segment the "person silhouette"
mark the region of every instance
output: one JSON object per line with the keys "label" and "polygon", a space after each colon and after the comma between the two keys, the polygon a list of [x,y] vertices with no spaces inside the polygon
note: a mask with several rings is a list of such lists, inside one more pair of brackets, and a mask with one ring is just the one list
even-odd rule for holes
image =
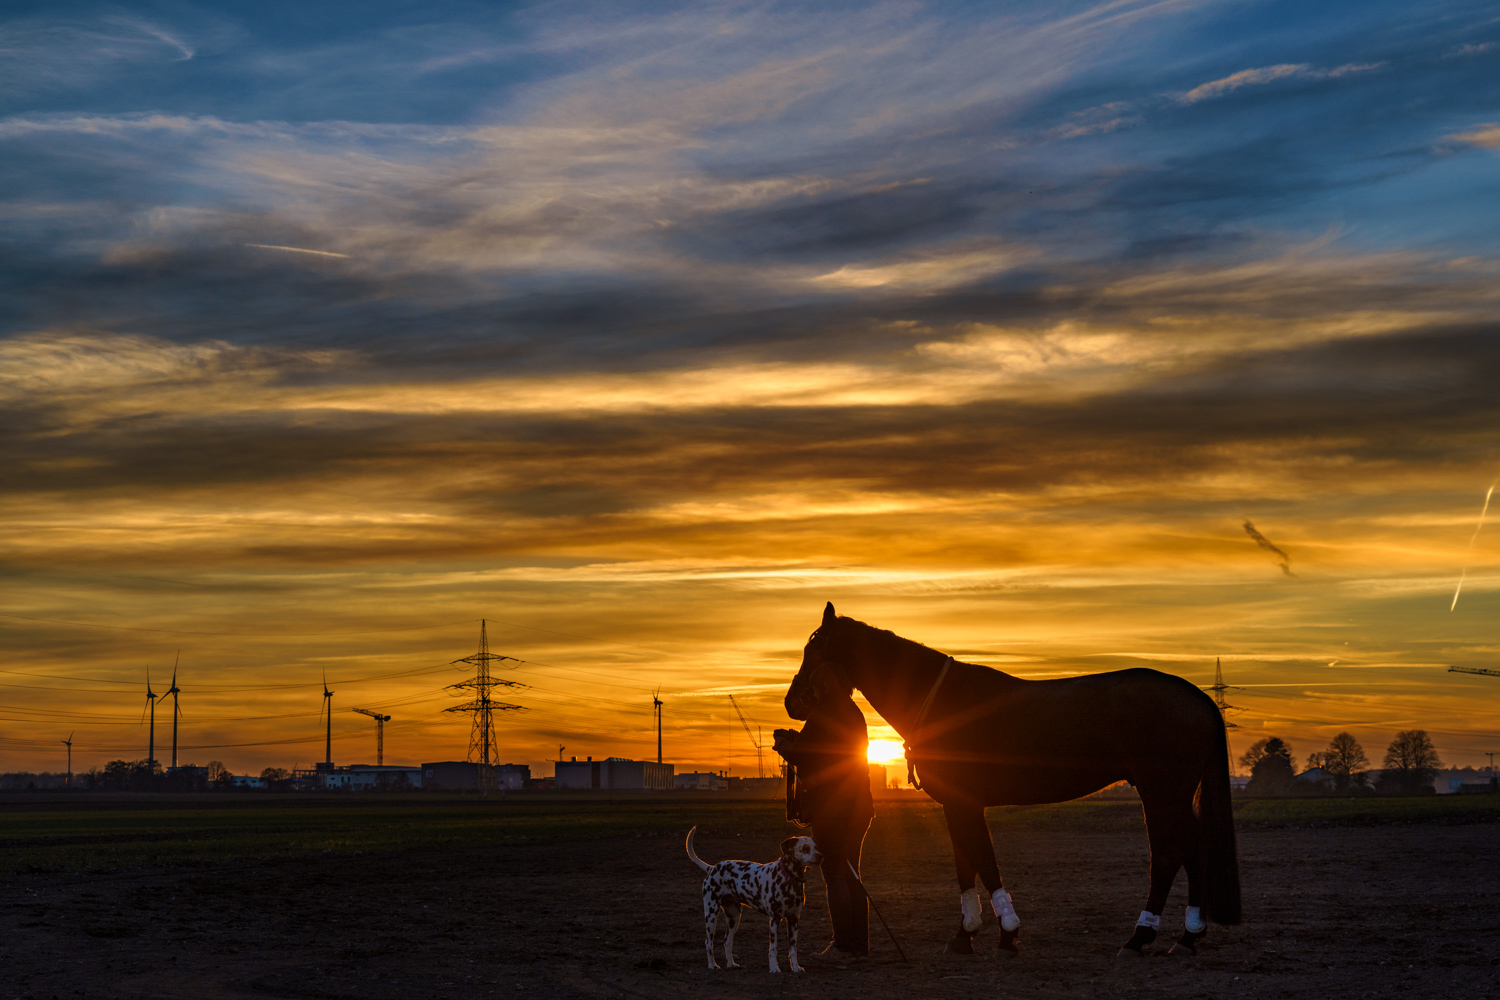
{"label": "person silhouette", "polygon": [[813,838],[824,857],[822,869],[834,939],[821,956],[842,959],[869,954],[868,904],[858,881],[862,844],[874,815],[867,756],[868,738],[864,714],[849,697],[835,698],[814,708],[802,730],[776,729],[773,747],[792,767],[787,786],[788,820],[811,827]]}

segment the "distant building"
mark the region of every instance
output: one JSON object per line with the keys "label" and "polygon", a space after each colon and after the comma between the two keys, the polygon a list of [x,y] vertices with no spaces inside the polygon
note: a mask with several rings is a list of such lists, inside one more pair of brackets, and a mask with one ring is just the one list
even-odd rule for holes
{"label": "distant building", "polygon": [[[479,766],[478,762],[456,761],[425,763],[421,765],[424,788],[461,791],[473,791],[479,789]],[[531,777],[529,765],[511,764],[492,765],[495,789],[518,790],[525,788]]]}
{"label": "distant building", "polygon": [[234,775],[231,780],[233,788],[262,789],[266,787],[266,783],[265,779],[259,776],[251,775]]}
{"label": "distant building", "polygon": [[781,794],[784,788],[784,781],[780,776],[773,777],[732,779],[736,782],[737,787],[732,787],[730,791],[737,791],[754,796],[774,797]]}
{"label": "distant building", "polygon": [[691,789],[717,791],[729,789],[730,782],[727,777],[713,772],[689,772],[675,775],[674,785],[678,789]]}
{"label": "distant building", "polygon": [[558,761],[555,765],[555,787],[561,789],[618,790],[667,790],[673,787],[674,765],[670,764],[613,757],[597,761],[590,758],[580,762],[575,757],[568,761]]}
{"label": "distant building", "polygon": [[422,787],[422,768],[406,766],[388,766],[363,764],[342,766],[316,772],[324,790],[343,790],[356,791],[387,790]]}

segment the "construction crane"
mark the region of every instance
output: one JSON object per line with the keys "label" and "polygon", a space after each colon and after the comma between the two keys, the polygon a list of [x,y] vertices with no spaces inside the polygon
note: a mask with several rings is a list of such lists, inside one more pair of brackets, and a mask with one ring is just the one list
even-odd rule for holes
{"label": "construction crane", "polygon": [[[1454,665],[1450,665],[1447,672],[1452,672],[1496,677],[1500,677],[1500,671],[1483,668],[1463,667]],[[1490,765],[1491,781],[1495,781],[1495,757],[1498,752],[1483,752],[1489,759]]]}
{"label": "construction crane", "polygon": [[1447,672],[1453,672],[1489,676],[1500,677],[1500,671],[1482,668],[1463,667],[1454,665],[1450,665]]}
{"label": "construction crane", "polygon": [[763,744],[759,734],[761,728],[758,724],[753,734],[744,714],[738,705],[732,693],[728,698],[750,741],[757,751],[757,778],[764,778],[763,757]]}
{"label": "construction crane", "polygon": [[362,708],[353,708],[352,711],[372,718],[376,721],[377,747],[377,766],[383,766],[383,724],[391,720],[391,715],[384,715],[376,711]]}

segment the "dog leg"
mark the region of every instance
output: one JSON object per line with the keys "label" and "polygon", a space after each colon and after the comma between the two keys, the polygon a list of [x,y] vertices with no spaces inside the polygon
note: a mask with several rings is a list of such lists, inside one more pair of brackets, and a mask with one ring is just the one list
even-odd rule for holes
{"label": "dog leg", "polygon": [[728,930],[725,942],[726,967],[732,969],[741,967],[735,962],[733,953],[735,936],[741,921],[743,913],[743,907],[737,903],[725,905],[725,911],[728,918]]}
{"label": "dog leg", "polygon": [[790,940],[789,963],[791,971],[795,973],[799,973],[804,971],[798,962],[797,949],[799,939],[798,928],[799,917],[795,914],[788,914],[786,918]]}
{"label": "dog leg", "polygon": [[704,905],[705,945],[708,969],[713,970],[718,968],[714,953],[714,939],[719,909],[718,903],[705,885]]}
{"label": "dog leg", "polygon": [[769,972],[774,974],[780,972],[777,960],[779,918],[773,915],[769,919],[769,939],[768,943],[769,965]]}

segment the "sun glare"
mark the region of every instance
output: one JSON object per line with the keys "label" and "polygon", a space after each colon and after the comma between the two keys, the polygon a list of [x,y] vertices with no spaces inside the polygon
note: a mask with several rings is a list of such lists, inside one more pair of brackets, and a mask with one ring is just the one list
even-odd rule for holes
{"label": "sun glare", "polygon": [[870,763],[887,763],[904,759],[903,745],[900,741],[884,739],[875,739],[868,742],[867,758]]}

